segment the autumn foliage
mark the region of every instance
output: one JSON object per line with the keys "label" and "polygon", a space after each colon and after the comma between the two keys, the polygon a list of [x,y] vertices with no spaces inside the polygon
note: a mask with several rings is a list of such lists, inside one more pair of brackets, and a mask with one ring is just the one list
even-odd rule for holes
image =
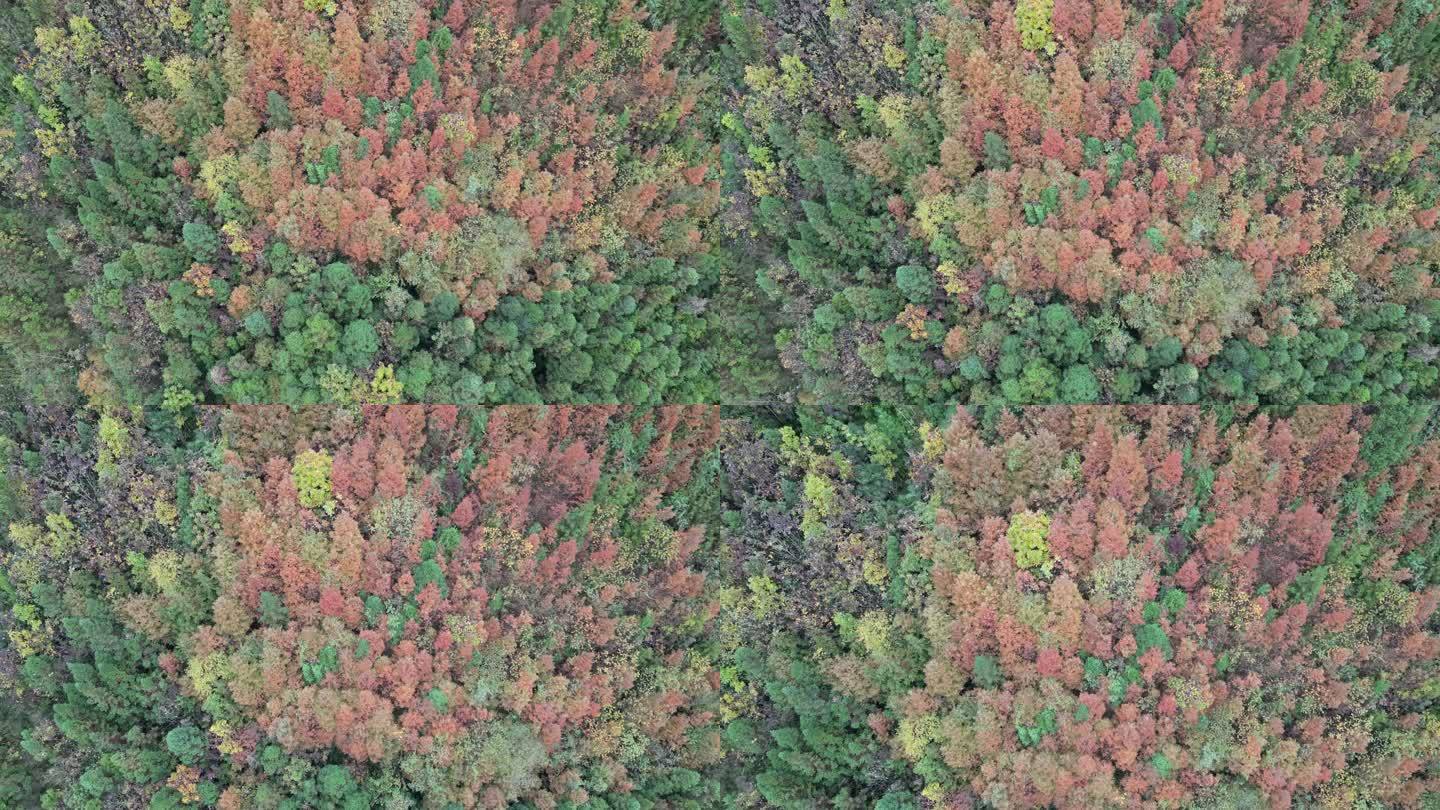
{"label": "autumn foliage", "polygon": [[[606,22],[633,39],[631,51],[610,57],[615,70],[600,65],[596,35],[552,16],[552,9],[513,2],[469,6],[461,0],[439,8],[349,4],[332,15],[310,13],[293,1],[232,8],[228,59],[245,66],[229,87],[222,124],[208,133],[193,156],[195,194],[218,205],[244,204],[242,265],[277,240],[299,251],[360,262],[392,262],[408,255],[403,274],[459,295],[465,314],[479,318],[512,290],[534,297],[551,286],[614,275],[599,245],[605,232],[621,229],[658,256],[683,257],[701,245],[693,219],[718,205],[718,186],[705,183],[706,165],[660,154],[657,123],[625,129],[622,121],[682,123],[695,103],[665,61],[674,33],[638,27],[644,16],[625,3]],[[643,154],[648,170],[620,176],[617,153],[622,142]],[[497,247],[526,258],[509,261],[495,253]],[[521,230],[514,235],[500,227],[509,222]]]}
{"label": "autumn foliage", "polygon": [[1440,3],[1419,0],[8,0],[0,30],[0,809],[295,810],[872,810],[1440,809]]}
{"label": "autumn foliage", "polygon": [[[466,0],[211,2],[128,12],[100,2],[67,9],[37,0],[5,40],[4,114],[9,121],[0,170],[8,188],[4,236],[27,266],[0,301],[18,317],[14,361],[43,369],[38,353],[66,348],[66,365],[87,395],[180,415],[205,402],[313,404],[412,401],[468,403],[698,401],[717,397],[716,370],[733,361],[715,355],[707,303],[720,284],[712,224],[722,204],[717,150],[701,129],[703,80],[680,67],[679,32],[694,32],[686,14],[654,15],[630,2],[594,7]],[[75,335],[44,326],[40,314],[68,311]]]}
{"label": "autumn foliage", "polygon": [[[165,551],[135,562],[150,584],[118,602],[128,629],[162,646],[158,664],[176,690],[200,704],[211,719],[195,760],[199,779],[220,780],[219,807],[265,806],[276,797],[264,774],[267,757],[338,757],[351,774],[402,767],[425,802],[474,807],[585,802],[588,795],[644,794],[665,767],[698,767],[718,757],[714,672],[693,645],[715,610],[696,564],[706,527],[689,519],[719,427],[714,409],[678,407],[637,412],[615,407],[510,407],[481,412],[446,406],[376,406],[357,411],[263,407],[217,412],[215,465],[199,477],[196,500],[209,505],[193,551]],[[209,606],[182,620],[199,594],[187,579],[215,583]]]}
{"label": "autumn foliage", "polygon": [[[1434,665],[1440,645],[1433,623],[1440,595],[1431,572],[1438,515],[1434,440],[1406,425],[1406,415],[1335,408],[1302,409],[1290,418],[1257,417],[1227,424],[1196,408],[1036,408],[981,422],[963,409],[923,453],[934,522],[910,540],[928,568],[928,582],[899,609],[867,619],[853,648],[825,663],[839,693],[883,708],[882,738],[924,779],[926,796],[949,806],[985,806],[1004,798],[1018,806],[1350,806],[1359,801],[1409,808],[1434,788]],[[892,689],[905,637],[926,649],[912,688]],[[1025,566],[1012,540],[1019,525],[1035,537],[1045,562]],[[1389,442],[1408,449],[1398,458],[1383,447]]]}
{"label": "autumn foliage", "polygon": [[715,407],[512,406],[490,409],[420,406],[208,408],[185,445],[166,444],[123,413],[66,430],[45,413],[30,413],[0,445],[4,465],[3,681],[18,697],[0,723],[21,736],[20,754],[0,758],[0,791],[83,808],[99,801],[224,807],[362,807],[391,801],[468,807],[626,805],[805,808],[816,802],[888,808],[1015,806],[1423,807],[1434,798],[1440,477],[1434,408],[1305,407],[1288,416],[1184,406],[962,408],[942,427],[875,413],[852,423],[842,410],[720,412]]}
{"label": "autumn foliage", "polygon": [[1363,402],[1434,385],[1413,351],[1433,343],[1436,170],[1429,83],[1393,57],[1396,3],[1353,9],[1332,3],[1228,4],[1222,1],[1165,5],[1060,0],[1010,3],[849,3],[826,11],[805,3],[778,2],[774,13],[748,12],[734,19],[736,47],[746,56],[744,107],[726,120],[746,154],[736,186],[772,246],[762,285],[777,302],[781,359],[809,388],[860,403],[1160,401]]}

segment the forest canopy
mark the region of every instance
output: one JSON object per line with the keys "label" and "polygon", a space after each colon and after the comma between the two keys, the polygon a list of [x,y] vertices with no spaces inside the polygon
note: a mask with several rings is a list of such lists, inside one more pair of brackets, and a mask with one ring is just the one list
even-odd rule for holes
{"label": "forest canopy", "polygon": [[1430,807],[1440,793],[1440,618],[1440,412],[1310,405],[1285,418],[1184,406],[960,408],[944,426],[919,425],[903,440],[821,411],[752,411],[723,417],[715,406],[404,406],[210,408],[185,444],[167,444],[132,421],[63,424],[61,412],[36,412],[4,442],[0,676],[9,696],[0,723],[16,744],[0,758],[0,799],[16,807],[814,808],[1051,807]]}
{"label": "forest canopy", "polygon": [[1440,3],[1417,0],[10,0],[0,14],[0,808],[263,810],[1179,810],[1440,810]]}
{"label": "forest canopy", "polygon": [[849,2],[830,5],[774,0],[728,18],[727,30],[744,65],[737,109],[724,115],[736,192],[765,252],[758,282],[777,310],[779,359],[819,401],[903,404],[940,418],[948,402],[1368,402],[1435,391],[1437,216],[1435,9],[1427,4],[1227,3],[1222,0],[1152,4],[1081,0],[1001,2]]}
{"label": "forest canopy", "polygon": [[[694,788],[696,769],[720,758],[719,689],[706,631],[718,611],[701,562],[712,553],[705,520],[714,514],[718,410],[704,406],[634,411],[612,407],[511,406],[490,410],[411,405],[353,410],[259,406],[212,411],[189,445],[161,450],[132,425],[111,424],[54,437],[13,457],[4,580],[7,685],[29,698],[9,710],[25,755],[41,765],[27,785],[22,771],[5,771],[7,804],[44,791],[44,806],[259,807],[484,806],[607,806],[605,796],[655,799]],[[79,462],[93,445],[100,457]]]}
{"label": "forest canopy", "polygon": [[801,413],[797,428],[748,422],[733,426],[722,454],[732,484],[724,525],[744,596],[737,613],[736,690],[750,709],[726,728],[766,807],[925,807],[1431,807],[1437,796],[1437,655],[1440,651],[1435,414],[1310,406],[1287,418],[1224,419],[1196,407],[1066,407],[960,410],[945,427],[922,426],[907,466],[832,418]]}
{"label": "forest canopy", "polygon": [[1,28],[0,241],[15,270],[0,280],[9,397],[76,398],[182,417],[201,403],[834,402],[886,405],[937,421],[956,403],[1366,403],[1426,399],[1437,392],[1437,149],[1440,12],[1425,2],[1205,2],[881,0],[498,1],[450,0],[172,0],[149,3],[24,0]]}

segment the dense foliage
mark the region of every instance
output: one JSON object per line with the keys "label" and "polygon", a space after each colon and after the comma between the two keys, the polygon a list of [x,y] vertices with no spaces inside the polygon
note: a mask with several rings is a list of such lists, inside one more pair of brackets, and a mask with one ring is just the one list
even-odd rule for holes
{"label": "dense foliage", "polygon": [[725,522],[743,551],[748,593],[738,612],[748,627],[730,688],[753,705],[726,729],[769,806],[807,808],[817,796],[833,807],[1429,807],[1439,798],[1440,562],[1440,485],[1434,412],[1305,408],[1289,419],[1222,419],[1196,408],[1168,407],[959,411],[946,429],[922,428],[908,487],[884,493],[865,483],[878,465],[863,437],[821,429],[799,442],[789,427],[749,434],[736,448],[737,467],[767,470],[763,487],[744,478]]}
{"label": "dense foliage", "polygon": [[0,807],[413,810],[876,810],[1440,808],[1440,2],[1409,0],[10,0],[0,12]]}
{"label": "dense foliage", "polygon": [[364,406],[206,408],[180,439],[120,412],[88,422],[59,407],[15,414],[3,443],[0,685],[10,694],[0,725],[16,742],[0,764],[0,792],[17,806],[681,808],[1174,807],[1431,807],[1440,796],[1440,464],[1440,414],[1432,407],[1305,406],[1289,417],[1188,406],[1072,406],[960,409],[944,427],[895,419],[892,412],[746,411],[722,423],[716,407],[512,406]]}
{"label": "dense foliage", "polygon": [[1433,37],[1440,24],[1430,4],[1300,2],[1135,4],[1112,0],[1020,0],[1014,3],[766,0],[726,18],[733,49],[743,64],[737,107],[721,119],[733,146],[726,156],[744,224],[764,246],[758,284],[776,301],[781,359],[820,400],[925,407],[937,419],[945,402],[1247,401],[1275,404],[1382,401],[1436,391],[1436,215],[1440,212],[1433,77],[1406,64],[1416,34]]}
{"label": "dense foliage", "polygon": [[191,444],[158,456],[135,427],[108,421],[95,431],[46,437],[38,417],[24,443],[12,442],[11,512],[5,558],[6,688],[27,696],[22,747],[37,766],[0,784],[0,788],[67,806],[372,807],[637,806],[704,793],[697,769],[721,757],[717,674],[707,655],[706,628],[717,610],[698,564],[708,552],[704,517],[714,512],[718,413],[708,406],[631,412],[611,407],[511,407],[471,412],[444,405],[291,410],[269,406],[213,413]]}
{"label": "dense foliage", "polygon": [[888,405],[939,420],[953,402],[1256,402],[1274,406],[1419,400],[1440,390],[1436,154],[1439,12],[1430,2],[1228,2],[837,0],[718,1],[214,0],[120,3],[25,0],[1,27],[0,243],[14,267],[0,282],[6,368],[25,378],[18,394],[56,399],[75,381],[89,398],[175,414],[205,402],[741,402],[756,396]]}
{"label": "dense foliage", "polygon": [[15,363],[35,364],[40,347],[59,348],[65,310],[92,349],[80,358],[86,392],[157,410],[183,411],[195,402],[387,401],[517,402],[706,400],[719,397],[708,300],[720,283],[709,223],[722,202],[714,149],[696,128],[700,79],[676,69],[676,21],[653,20],[632,5],[430,2],[198,2],[82,5],[68,13],[38,1],[17,18],[13,59],[5,77],[6,140],[0,165],[11,213],[3,233],[25,272],[5,281],[3,305],[17,312]]}

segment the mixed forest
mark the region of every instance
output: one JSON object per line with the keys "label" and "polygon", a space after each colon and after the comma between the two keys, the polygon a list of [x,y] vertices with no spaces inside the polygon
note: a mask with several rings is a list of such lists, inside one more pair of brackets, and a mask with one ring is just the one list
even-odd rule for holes
{"label": "mixed forest", "polygon": [[0,808],[394,810],[1140,810],[1440,810],[1440,3],[1406,0],[10,0],[0,23]]}
{"label": "mixed forest", "polygon": [[1440,410],[1305,405],[1288,416],[1224,415],[1200,406],[961,407],[944,426],[920,425],[905,456],[838,416],[817,411],[724,413],[720,407],[364,405],[208,407],[184,443],[169,442],[130,419],[77,424],[61,411],[36,412],[5,442],[7,541],[3,556],[5,730],[16,740],[0,762],[0,800],[14,807],[417,808],[756,808],[1433,807],[1440,793]]}

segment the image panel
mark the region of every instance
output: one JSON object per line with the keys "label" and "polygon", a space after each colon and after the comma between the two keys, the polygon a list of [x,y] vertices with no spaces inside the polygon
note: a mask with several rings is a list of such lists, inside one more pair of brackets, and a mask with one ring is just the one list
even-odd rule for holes
{"label": "image panel", "polygon": [[725,538],[735,557],[737,647],[727,685],[736,715],[725,731],[746,797],[760,807],[1125,807],[1426,807],[1440,796],[1437,758],[1440,550],[1440,423],[1434,410],[1308,407],[1282,418],[1186,406],[1054,407],[960,409],[946,425],[923,426],[901,455],[885,449],[882,427],[842,412],[759,412],[727,424]]}
{"label": "image panel", "polygon": [[725,203],[714,119],[721,87],[701,70],[714,22],[712,3],[678,4],[327,0],[217,0],[131,4],[106,0],[27,0],[9,5],[0,37],[0,245],[9,271],[0,280],[1,372],[29,396],[58,395],[79,375],[126,405],[188,412],[195,404],[405,402],[508,404],[520,402],[657,404],[719,402],[744,343],[722,337],[742,318],[729,256],[716,220]]}
{"label": "image panel", "polygon": [[567,807],[704,802],[714,791],[697,773],[721,758],[719,678],[709,650],[716,586],[707,575],[717,521],[718,415],[714,408],[392,406],[355,409],[259,406],[205,410],[203,428],[186,445],[160,449],[135,428],[112,420],[64,431],[48,423],[7,439],[0,664],[6,738],[18,746],[0,758],[0,797],[6,807]]}
{"label": "image panel", "polygon": [[756,0],[725,19],[731,50],[744,72],[725,122],[734,164],[734,218],[752,243],[760,289],[773,309],[779,361],[816,405],[886,403],[918,409],[962,403],[1261,403],[1267,406],[1427,399],[1436,396],[1437,299],[1435,291],[1437,194],[1435,9],[1410,5],[1384,12],[1328,2],[1259,8],[1222,2],[1149,4],[1109,0],[1018,0],[993,3],[914,0]]}

